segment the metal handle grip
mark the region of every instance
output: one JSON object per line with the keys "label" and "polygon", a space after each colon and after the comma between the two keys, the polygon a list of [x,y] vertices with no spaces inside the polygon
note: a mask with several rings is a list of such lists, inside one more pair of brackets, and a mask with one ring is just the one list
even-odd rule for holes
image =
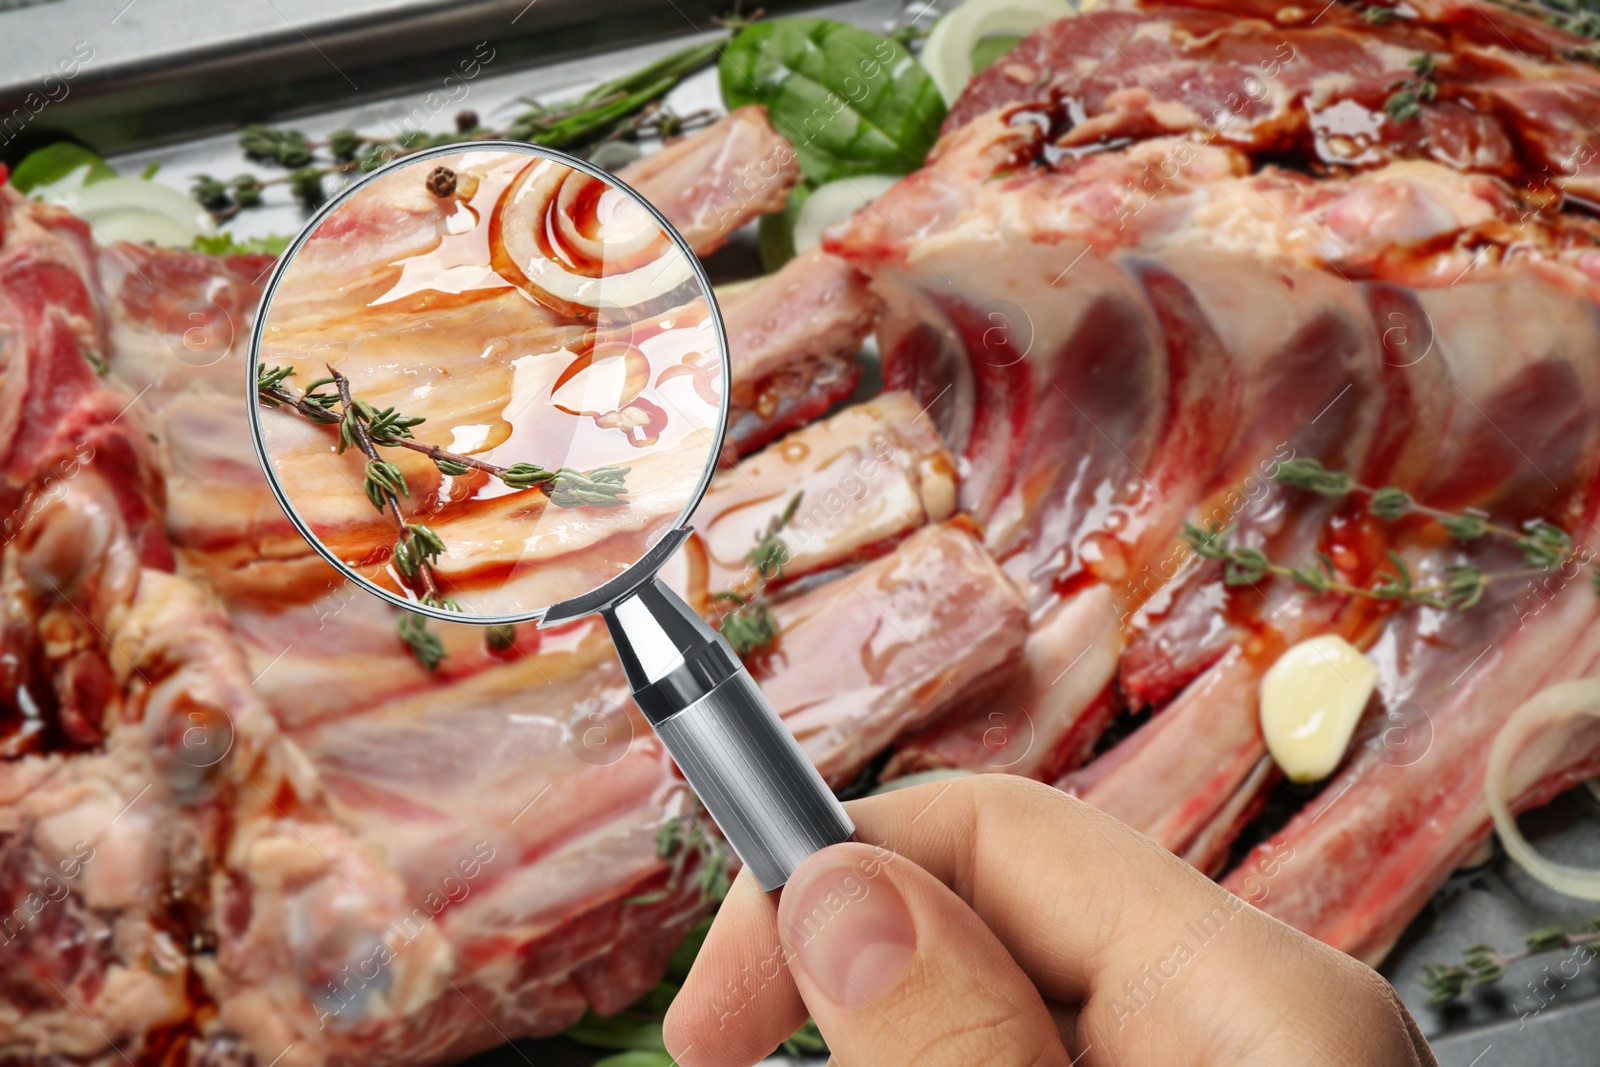
{"label": "metal handle grip", "polygon": [[726,642],[661,582],[653,581],[603,612],[639,706],[722,832],[765,891],[783,886],[798,863],[818,849],[850,839],[855,826]]}

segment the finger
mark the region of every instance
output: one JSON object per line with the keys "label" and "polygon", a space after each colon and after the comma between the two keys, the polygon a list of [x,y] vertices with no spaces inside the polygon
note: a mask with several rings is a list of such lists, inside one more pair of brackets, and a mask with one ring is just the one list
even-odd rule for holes
{"label": "finger", "polygon": [[1051,787],[1014,776],[994,774],[929,784],[868,799],[849,806],[859,841],[877,844],[909,859],[955,891],[985,922],[1048,999],[1072,1004],[1087,1001],[1099,976],[1115,963],[1167,950],[1172,932],[1150,918],[1163,915],[1202,916],[1232,895],[1153,842],[1090,806]]}
{"label": "finger", "polygon": [[663,1025],[666,1048],[683,1067],[747,1067],[765,1058],[803,1023],[809,1014],[787,968],[777,932],[775,902],[757,885],[747,868],[739,874],[722,905],[678,996],[673,1001]]}
{"label": "finger", "polygon": [[956,1067],[979,1063],[999,1067],[1066,1067],[1067,1057],[1052,1018],[1037,990],[982,921],[948,888],[916,865],[862,844],[850,843],[824,849],[800,864],[778,904],[777,927],[796,984],[835,1056],[843,1063]]}
{"label": "finger", "polygon": [[[852,802],[846,806],[857,826],[857,840],[906,857],[951,888],[976,911],[1049,1000],[1067,1003],[1086,1001],[1107,946],[1133,936],[1129,959],[1159,958],[1170,946],[1147,917],[1180,907],[1183,914],[1205,914],[1227,893],[1146,839],[1091,808],[1047,786],[1006,775],[984,775],[914,788]],[[744,1067],[775,1047],[803,1020],[800,998],[786,970],[767,980],[774,951],[781,954],[771,901],[757,891],[726,902],[667,1020],[668,1049],[695,1048],[683,1061],[696,1067]]]}

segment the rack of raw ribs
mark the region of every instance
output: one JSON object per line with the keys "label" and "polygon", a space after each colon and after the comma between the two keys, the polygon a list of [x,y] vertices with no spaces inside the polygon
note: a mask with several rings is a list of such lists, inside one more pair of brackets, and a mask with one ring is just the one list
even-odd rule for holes
{"label": "rack of raw ribs", "polygon": [[[1199,1],[1110,5],[1039,30],[967,87],[926,165],[774,274],[722,296],[733,360],[731,443],[672,581],[697,605],[748,581],[751,542],[801,494],[782,536],[790,558],[763,593],[779,637],[751,666],[808,754],[835,787],[936,769],[1019,774],[1052,783],[1116,816],[1294,926],[1372,962],[1491,831],[1480,800],[1489,745],[1512,710],[1543,686],[1600,670],[1600,606],[1586,569],[1600,497],[1600,77],[1582,40],[1499,5],[1423,0],[1376,19],[1359,6]],[[447,652],[431,672],[396,638],[396,612],[344,583],[299,539],[269,494],[249,441],[243,364],[267,260],[96,243],[84,222],[0,189],[0,724],[0,1056],[45,1062],[430,1063],[623,1008],[655,984],[679,938],[710,909],[693,874],[719,844],[664,854],[662,829],[696,813],[692,797],[632,706],[601,627],[521,628],[491,645],[477,627],[433,625]],[[1560,525],[1577,549],[1572,566],[1489,587],[1470,610],[1301,589],[1279,576],[1239,585],[1182,540],[1183,523],[1213,523],[1278,560],[1325,555],[1345,584],[1367,584],[1395,553],[1420,580],[1463,564],[1505,570],[1517,553],[1492,537],[1467,542],[1272,478],[1288,459],[1309,459],[1432,508]],[[1338,771],[1264,826],[1268,797],[1285,795],[1257,724],[1260,678],[1285,647],[1318,634],[1341,634],[1379,666],[1379,688]],[[706,254],[782,199],[798,175],[765,114],[747,107],[623,171]],[[371,204],[329,285],[371,283],[407,244],[438,238],[428,203]],[[1572,728],[1544,740],[1512,777],[1519,811],[1600,772],[1600,733]],[[883,390],[860,401],[858,350],[872,337],[882,362]]]}

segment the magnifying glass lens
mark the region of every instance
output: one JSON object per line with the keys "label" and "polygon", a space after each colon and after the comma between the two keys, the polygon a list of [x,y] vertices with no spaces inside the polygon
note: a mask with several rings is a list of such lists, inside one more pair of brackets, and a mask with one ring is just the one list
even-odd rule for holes
{"label": "magnifying glass lens", "polygon": [[270,476],[292,520],[323,554],[357,580],[392,600],[482,621],[534,617],[618,578],[688,517],[716,466],[724,417],[727,363],[713,303],[689,251],[649,204],[612,179],[509,144],[436,154],[388,168],[345,194],[324,212],[281,262],[264,303],[257,350],[258,438]]}
{"label": "magnifying glass lens", "polygon": [[776,888],[812,851],[849,838],[854,826],[726,642],[654,574],[681,539],[719,459],[726,414],[728,356],[714,300],[693,253],[656,210],[623,185],[576,159],[495,141],[429,152],[378,171],[341,194],[297,238],[270,278],[252,344],[255,439],[269,481],[292,524],[344,575],[405,608],[443,618],[488,623],[603,615],[638,706],[739,855],[765,888]]}

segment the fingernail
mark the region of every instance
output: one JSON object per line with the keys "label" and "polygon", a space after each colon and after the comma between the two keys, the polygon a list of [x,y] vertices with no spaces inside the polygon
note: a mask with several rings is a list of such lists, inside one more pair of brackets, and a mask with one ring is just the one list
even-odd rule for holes
{"label": "fingernail", "polygon": [[866,877],[860,866],[842,858],[839,862],[822,864],[805,873],[800,883],[785,890],[780,911],[780,932],[791,961],[797,963],[823,994],[844,1007],[858,1007],[892,987],[900,979],[915,951],[916,931],[905,901],[886,877]]}

